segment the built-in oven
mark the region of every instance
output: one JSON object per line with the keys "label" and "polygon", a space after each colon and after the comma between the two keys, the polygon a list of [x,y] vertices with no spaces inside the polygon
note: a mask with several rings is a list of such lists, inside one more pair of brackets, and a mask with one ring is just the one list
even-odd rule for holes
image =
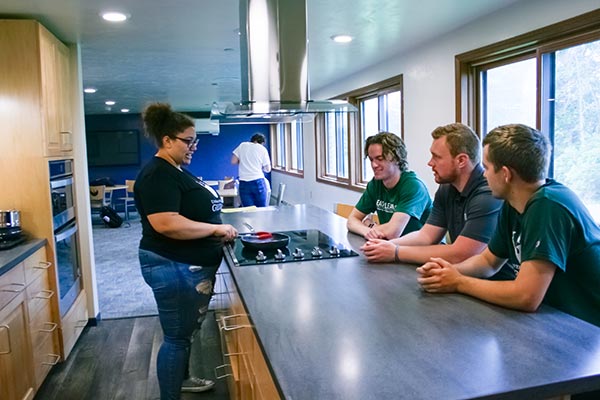
{"label": "built-in oven", "polygon": [[74,197],[73,164],[73,160],[58,160],[49,162],[50,178],[51,195],[53,218],[54,230],[64,225],[69,221],[75,218]]}
{"label": "built-in oven", "polygon": [[59,293],[59,306],[61,317],[67,312],[75,301],[82,289],[79,246],[77,222],[75,208],[75,189],[73,177],[73,160],[56,160],[49,163],[51,196],[52,200],[54,241],[55,246],[57,278]]}

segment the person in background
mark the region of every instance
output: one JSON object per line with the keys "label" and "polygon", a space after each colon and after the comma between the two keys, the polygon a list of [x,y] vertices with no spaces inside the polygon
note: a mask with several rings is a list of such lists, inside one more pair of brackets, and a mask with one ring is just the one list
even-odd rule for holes
{"label": "person in background", "polygon": [[135,203],[141,217],[142,233],[139,249],[139,257],[143,278],[152,289],[157,305],[160,323],[164,336],[157,358],[157,373],[162,400],[180,399],[180,391],[197,392],[207,390],[214,386],[214,381],[186,376],[188,372],[191,337],[200,326],[206,314],[211,296],[216,272],[221,262],[223,241],[232,241],[238,233],[233,226],[221,223],[220,213],[223,203],[220,195],[182,167],[190,164],[197,144],[193,120],[183,114],[174,112],[168,104],[156,103],[149,105],[143,112],[145,134],[158,148],[157,153],[142,169],[136,179],[134,190]]}
{"label": "person in background", "polygon": [[[363,236],[367,239],[391,239],[419,229],[427,219],[431,206],[431,200],[426,187],[413,171],[408,171],[407,153],[405,145],[401,138],[392,133],[386,132],[381,132],[366,139],[365,156],[369,158],[374,175],[372,179],[348,218],[347,225],[348,230]],[[366,216],[376,211],[380,224],[364,223]]]}
{"label": "person in background", "polygon": [[[547,177],[551,151],[551,145],[546,135],[525,125],[513,124],[498,127],[490,131],[483,141],[485,175],[494,196],[505,200],[499,218],[497,227],[488,245],[482,252],[456,265],[441,258],[434,258],[417,269],[419,275],[418,282],[425,291],[434,293],[459,292],[505,307],[530,312],[536,311],[542,302],[600,327],[600,229],[580,199],[567,187]],[[515,281],[493,281],[482,279],[491,276],[507,259],[521,267]]]}
{"label": "person in background", "polygon": [[[440,185],[435,195],[432,212],[426,223],[420,230],[390,241],[373,240],[366,243],[362,249],[369,262],[390,262],[425,263],[432,257],[441,257],[453,262],[458,262],[479,253],[484,249],[494,230],[502,201],[494,198],[483,174],[483,169],[480,164],[481,142],[473,130],[462,123],[454,123],[438,127],[431,134],[433,141],[430,149],[431,158],[428,164],[433,170],[435,181]],[[514,269],[507,265],[495,279],[513,279],[516,273]],[[448,232],[451,244],[440,243]]]}
{"label": "person in background", "polygon": [[269,200],[268,196],[270,191],[264,173],[271,172],[271,164],[268,152],[264,145],[265,141],[264,135],[258,133],[253,135],[250,142],[243,142],[234,150],[231,160],[231,164],[239,164],[239,190],[242,206],[248,206],[267,207]]}

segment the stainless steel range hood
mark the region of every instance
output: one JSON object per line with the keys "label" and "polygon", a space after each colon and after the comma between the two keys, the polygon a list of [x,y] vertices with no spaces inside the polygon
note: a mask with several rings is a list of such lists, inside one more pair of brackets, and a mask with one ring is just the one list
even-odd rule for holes
{"label": "stainless steel range hood", "polygon": [[312,119],[314,113],[339,111],[344,112],[354,112],[357,108],[343,101],[310,101],[308,73],[308,48],[306,14],[306,0],[240,0],[240,43],[242,100],[238,103],[214,103],[211,112],[211,119],[219,119],[224,123],[228,122],[241,123],[274,123]]}

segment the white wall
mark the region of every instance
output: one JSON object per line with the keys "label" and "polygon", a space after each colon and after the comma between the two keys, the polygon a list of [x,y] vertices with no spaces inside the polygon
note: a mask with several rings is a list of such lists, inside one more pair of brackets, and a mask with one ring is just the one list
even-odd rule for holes
{"label": "white wall", "polygon": [[[600,5],[599,0],[526,0],[473,22],[431,43],[377,65],[310,94],[313,99],[326,99],[403,73],[404,91],[404,117],[405,139],[408,150],[409,165],[427,185],[432,195],[437,187],[427,164],[429,157],[430,133],[435,127],[455,122],[455,80],[454,59],[455,55],[506,39],[597,9]],[[304,180],[276,172],[272,174],[273,188],[281,181],[287,184],[284,200],[293,203],[311,203],[325,209],[332,210],[336,202],[355,203],[360,198],[360,193],[316,182],[315,161],[315,141],[312,126],[305,125],[304,136]]]}

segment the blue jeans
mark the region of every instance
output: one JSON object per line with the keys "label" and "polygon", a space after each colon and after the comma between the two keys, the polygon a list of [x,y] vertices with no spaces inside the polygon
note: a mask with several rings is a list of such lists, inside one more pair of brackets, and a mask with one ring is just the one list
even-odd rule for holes
{"label": "blue jeans", "polygon": [[190,265],[172,261],[150,251],[139,249],[139,256],[142,275],[145,281],[152,289],[157,305],[160,323],[163,331],[164,339],[157,356],[157,374],[160,388],[161,400],[173,400],[180,399],[180,391],[182,383],[187,374],[190,354],[191,337],[200,326],[206,314],[212,293],[216,271],[218,267],[194,267],[190,272]]}
{"label": "blue jeans", "polygon": [[240,199],[243,207],[251,206],[264,207],[268,206],[268,191],[265,178],[262,178],[251,181],[239,181],[239,189]]}

